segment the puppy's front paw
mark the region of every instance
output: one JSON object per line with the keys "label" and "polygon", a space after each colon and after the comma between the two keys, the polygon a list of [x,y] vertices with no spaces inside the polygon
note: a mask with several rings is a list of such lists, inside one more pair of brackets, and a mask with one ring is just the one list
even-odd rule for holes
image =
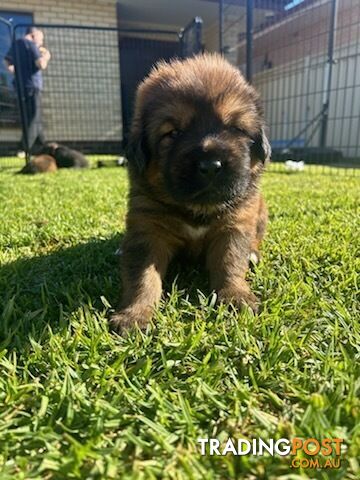
{"label": "puppy's front paw", "polygon": [[258,311],[259,306],[257,297],[253,294],[248,286],[244,282],[244,285],[224,288],[218,292],[218,301],[221,303],[230,303],[239,308],[242,309],[247,306],[256,314]]}
{"label": "puppy's front paw", "polygon": [[111,330],[115,331],[119,334],[123,334],[130,330],[134,329],[137,325],[141,330],[145,330],[147,325],[151,318],[152,314],[152,310],[150,307],[146,307],[136,308],[129,307],[114,313],[110,317],[109,322]]}

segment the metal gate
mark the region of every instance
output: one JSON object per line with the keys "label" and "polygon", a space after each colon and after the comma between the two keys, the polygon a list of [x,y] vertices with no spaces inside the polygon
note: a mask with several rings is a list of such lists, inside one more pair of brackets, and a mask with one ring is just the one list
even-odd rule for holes
{"label": "metal gate", "polygon": [[[41,108],[46,140],[64,144],[88,153],[97,154],[120,154],[126,141],[131,120],[135,92],[138,84],[160,58],[167,60],[173,57],[186,57],[201,51],[201,20],[197,18],[181,31],[106,28],[87,26],[38,24],[33,26],[40,28],[45,33],[45,46],[51,53],[52,57],[48,68],[43,75],[44,87],[41,97]],[[24,147],[29,158],[31,146],[29,142],[29,120],[26,107],[26,88],[18,74],[16,84],[8,86],[14,101],[17,96],[17,106],[15,110],[17,121],[13,126],[13,130],[17,128],[17,138],[21,137],[20,126],[22,130]],[[19,61],[18,41],[23,35],[24,25],[17,25],[13,30],[9,23],[4,21],[14,49],[14,65]],[[0,138],[0,148],[2,143],[6,138]],[[0,116],[3,116],[3,109],[1,105]],[[36,153],[36,143],[32,151]]]}

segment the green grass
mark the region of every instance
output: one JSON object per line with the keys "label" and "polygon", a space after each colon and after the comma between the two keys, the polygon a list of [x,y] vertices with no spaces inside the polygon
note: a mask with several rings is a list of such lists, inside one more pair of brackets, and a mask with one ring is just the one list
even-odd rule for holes
{"label": "green grass", "polygon": [[[106,318],[110,306],[115,304],[119,294],[118,259],[114,254],[124,231],[127,185],[125,169],[66,171],[31,177],[15,176],[10,169],[0,173],[0,479],[204,479],[359,479],[360,433],[360,346],[358,273],[360,269],[359,178],[333,175],[266,173],[262,185],[270,210],[270,222],[263,248],[263,262],[249,275],[254,291],[262,300],[263,310],[258,316],[215,307],[203,274],[188,268],[173,268],[167,281],[163,302],[147,333],[134,332],[125,339],[109,333]],[[340,470],[293,470],[288,457],[200,456],[198,437],[251,438],[260,436],[264,439],[286,437],[343,437],[347,446]]]}

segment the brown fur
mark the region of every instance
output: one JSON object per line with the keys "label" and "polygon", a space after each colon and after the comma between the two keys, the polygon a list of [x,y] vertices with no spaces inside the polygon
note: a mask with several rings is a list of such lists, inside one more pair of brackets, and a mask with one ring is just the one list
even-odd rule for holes
{"label": "brown fur", "polygon": [[50,155],[43,154],[36,156],[17,173],[24,174],[48,173],[58,170],[57,169],[56,160]]}
{"label": "brown fur", "polygon": [[[183,61],[158,64],[138,88],[129,149],[130,192],[126,234],[123,245],[122,271],[123,293],[120,308],[111,318],[111,324],[118,332],[136,325],[145,328],[161,296],[163,279],[170,261],[183,249],[195,258],[203,254],[210,277],[211,287],[217,292],[219,301],[232,303],[239,307],[247,304],[256,312],[257,301],[245,279],[251,252],[258,254],[259,246],[264,234],[267,220],[266,206],[258,190],[258,183],[265,161],[270,157],[270,147],[265,135],[263,116],[258,97],[254,89],[248,85],[237,69],[217,55],[204,55]],[[210,164],[221,165],[213,177],[207,169]]]}

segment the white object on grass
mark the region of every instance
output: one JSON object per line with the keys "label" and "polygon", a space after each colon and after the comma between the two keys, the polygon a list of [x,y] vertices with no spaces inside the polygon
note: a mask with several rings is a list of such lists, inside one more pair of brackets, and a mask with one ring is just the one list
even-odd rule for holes
{"label": "white object on grass", "polygon": [[126,157],[122,156],[120,156],[116,161],[117,165],[119,166],[123,166],[127,165],[127,161]]}
{"label": "white object on grass", "polygon": [[305,167],[305,165],[304,161],[295,161],[289,160],[285,162],[286,169],[289,171],[303,171]]}

